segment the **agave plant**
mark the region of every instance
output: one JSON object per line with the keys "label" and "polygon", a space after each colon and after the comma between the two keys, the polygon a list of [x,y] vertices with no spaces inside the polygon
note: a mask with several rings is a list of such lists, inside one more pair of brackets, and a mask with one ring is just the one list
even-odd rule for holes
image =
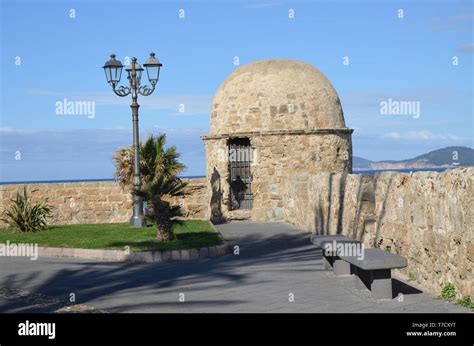
{"label": "agave plant", "polygon": [[23,193],[17,192],[16,197],[10,200],[12,202],[4,212],[4,216],[0,218],[4,222],[11,228],[23,232],[34,232],[48,229],[47,228],[47,218],[51,217],[52,212],[51,211],[52,207],[45,202],[47,200],[35,203],[37,204],[31,204],[26,190],[26,186],[24,186]]}
{"label": "agave plant", "polygon": [[[145,184],[147,180],[154,179],[162,174],[166,176],[176,176],[186,168],[184,164],[178,162],[180,155],[176,150],[175,145],[165,148],[166,140],[166,134],[160,134],[156,137],[150,136],[144,144],[140,143],[139,148],[142,184]],[[132,187],[134,164],[134,159],[133,146],[126,148],[121,148],[115,153],[113,157],[116,169],[116,178],[122,186]]]}

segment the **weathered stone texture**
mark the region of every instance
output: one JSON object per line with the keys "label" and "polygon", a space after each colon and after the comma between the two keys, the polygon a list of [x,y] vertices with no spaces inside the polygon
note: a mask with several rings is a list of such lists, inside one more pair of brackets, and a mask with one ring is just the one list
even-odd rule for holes
{"label": "weathered stone texture", "polygon": [[409,258],[409,266],[399,272],[406,278],[413,278],[426,289],[438,294],[447,283],[451,282],[458,288],[460,295],[474,297],[473,276],[474,260],[472,251],[474,224],[473,210],[474,200],[474,168],[469,168],[440,173],[430,172],[420,172],[412,174],[384,173],[376,175],[376,215],[377,221],[373,243]]}
{"label": "weathered stone texture", "polygon": [[[80,183],[26,184],[27,192],[31,197],[33,203],[47,198],[49,203],[53,208],[53,217],[50,221],[51,224],[111,223],[118,222],[127,222],[131,215],[131,209],[132,203],[129,191],[122,189],[117,182],[84,182]],[[179,203],[182,207],[184,217],[190,219],[209,219],[208,189],[205,179],[185,179],[188,183],[183,197],[173,199],[172,203]],[[0,215],[19,191],[23,192],[23,185],[0,185]],[[5,225],[0,222],[0,227]]]}
{"label": "weathered stone texture", "polygon": [[26,186],[27,192],[31,197],[31,202],[34,203],[40,200],[47,199],[47,203],[53,207],[53,217],[49,222],[53,224],[105,223],[120,222],[125,222],[130,218],[131,198],[128,192],[121,189],[117,183],[113,182],[81,182],[79,183],[62,183],[40,184],[12,185],[0,185],[0,214],[7,207],[11,199],[15,197],[18,191],[22,192],[24,186]]}
{"label": "weathered stone texture", "polygon": [[[211,192],[211,219],[216,222],[227,219],[251,218],[258,221],[284,219],[283,186],[287,176],[298,173],[335,172],[352,172],[352,156],[351,129],[346,127],[339,98],[333,86],[321,72],[307,63],[283,59],[276,59],[253,62],[237,69],[222,83],[213,100],[210,133],[203,137],[206,146],[207,176]],[[230,210],[229,154],[228,149],[229,140],[235,138],[248,138],[253,152],[251,191],[254,199],[252,210],[247,212]]]}
{"label": "weathered stone texture", "polygon": [[227,134],[257,131],[307,129],[338,128],[345,127],[342,109],[338,95],[330,82],[321,72],[311,65],[300,61],[281,59],[272,59],[252,62],[237,69],[222,83],[214,97],[211,118],[210,134]]}
{"label": "weathered stone texture", "polygon": [[474,299],[473,285],[474,243],[473,235],[474,221],[472,206],[474,202],[473,186],[474,168],[464,168],[441,173],[429,172],[419,172],[412,174],[386,172],[372,176],[366,175],[323,173],[305,173],[290,175],[286,181],[283,201],[285,212],[284,219],[304,229],[321,234],[344,234],[362,241],[369,247],[379,247],[408,258],[408,267],[398,271],[398,274],[417,283],[427,290],[437,295],[448,282],[452,282],[458,289],[460,296],[470,296]]}
{"label": "weathered stone texture", "polygon": [[183,217],[187,219],[196,219],[198,220],[209,219],[210,212],[208,183],[205,178],[195,178],[191,179],[183,179],[188,183],[184,190],[185,194],[180,197],[172,198],[171,200],[173,204],[179,204],[182,209]]}
{"label": "weathered stone texture", "polygon": [[[283,191],[283,186],[287,176],[302,172],[318,172],[331,171],[346,172],[351,170],[350,163],[351,159],[345,160],[338,156],[337,152],[352,151],[347,140],[336,135],[281,135],[277,136],[257,136],[251,138],[251,144],[254,150],[255,160],[251,166],[252,176],[252,190],[254,197],[254,206],[250,214],[252,219],[261,221],[268,220],[283,220],[284,216],[282,199]],[[215,215],[213,220],[217,221],[221,218],[235,218],[235,214],[230,211],[230,204],[229,171],[227,157],[227,145],[224,139],[206,141],[207,174],[211,191],[211,215]],[[307,151],[308,146],[315,149],[313,151]],[[332,148],[338,150],[327,150],[328,145]]]}

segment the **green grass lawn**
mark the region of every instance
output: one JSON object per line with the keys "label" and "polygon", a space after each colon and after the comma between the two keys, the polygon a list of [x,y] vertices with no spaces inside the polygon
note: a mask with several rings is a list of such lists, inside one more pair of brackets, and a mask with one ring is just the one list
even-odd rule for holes
{"label": "green grass lawn", "polygon": [[221,239],[208,222],[187,220],[180,225],[174,225],[175,240],[161,244],[155,240],[157,230],[153,225],[142,229],[130,228],[126,223],[106,224],[91,224],[50,226],[49,230],[31,233],[13,232],[7,229],[0,229],[0,243],[4,243],[8,240],[12,243],[36,243],[40,246],[53,247],[61,247],[91,249],[109,249],[124,250],[125,246],[129,246],[131,251],[149,251],[176,250],[218,245],[222,243]]}

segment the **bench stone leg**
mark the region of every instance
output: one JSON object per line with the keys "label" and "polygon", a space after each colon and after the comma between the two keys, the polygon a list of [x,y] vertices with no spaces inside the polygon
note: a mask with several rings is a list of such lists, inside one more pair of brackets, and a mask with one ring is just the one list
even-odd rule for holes
{"label": "bench stone leg", "polygon": [[384,269],[382,270],[375,270],[371,271],[371,293],[373,298],[378,299],[393,299],[392,290],[391,269]]}
{"label": "bench stone leg", "polygon": [[371,279],[370,272],[361,269],[355,266],[354,271],[354,278],[355,288],[358,290],[370,290],[370,283]]}
{"label": "bench stone leg", "polygon": [[323,264],[324,270],[332,270],[333,268],[333,259],[334,258],[330,257],[323,256]]}
{"label": "bench stone leg", "polygon": [[337,276],[347,276],[351,275],[351,267],[350,263],[340,259],[337,257],[335,257],[334,260],[334,267],[333,265],[334,270],[334,274]]}

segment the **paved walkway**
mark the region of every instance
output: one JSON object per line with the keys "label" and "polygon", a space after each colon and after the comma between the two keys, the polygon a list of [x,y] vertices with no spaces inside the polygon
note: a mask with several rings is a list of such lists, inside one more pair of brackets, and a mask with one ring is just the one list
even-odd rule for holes
{"label": "paved walkway", "polygon": [[[442,301],[395,280],[395,290],[404,294],[404,300],[378,301],[371,298],[368,292],[353,290],[351,277],[337,278],[331,273],[322,270],[321,252],[310,244],[308,235],[285,223],[259,223],[238,221],[217,226],[226,239],[231,239],[240,246],[240,254],[204,260],[158,264],[114,263],[72,259],[44,258],[34,261],[23,258],[0,258],[0,312],[38,312],[57,311],[68,300],[71,293],[75,293],[79,311],[135,312],[299,312],[303,313],[324,312],[468,312],[463,307]],[[184,293],[184,302],[179,302],[180,296]],[[294,295],[294,302],[289,301],[290,295]]]}

